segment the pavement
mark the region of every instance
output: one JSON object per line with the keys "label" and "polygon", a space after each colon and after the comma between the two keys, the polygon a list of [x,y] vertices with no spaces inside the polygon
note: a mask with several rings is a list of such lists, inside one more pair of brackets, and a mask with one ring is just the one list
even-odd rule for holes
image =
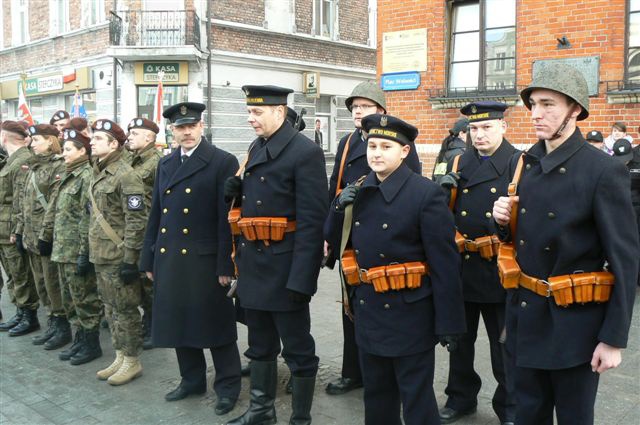
{"label": "pavement", "polygon": [[[114,387],[96,379],[95,372],[111,363],[114,356],[108,331],[103,329],[100,333],[104,356],[85,365],[75,366],[58,360],[58,351],[47,351],[31,344],[31,335],[10,338],[7,333],[0,333],[0,424],[82,424],[221,424],[243,413],[248,406],[249,378],[243,378],[241,395],[236,408],[229,414],[219,417],[214,414],[215,396],[211,388],[213,370],[211,359],[207,358],[209,390],[204,396],[193,396],[181,401],[169,403],[164,401],[164,395],[178,385],[180,379],[174,351],[169,349],[155,349],[144,352],[141,358],[144,369],[143,376],[124,386]],[[346,425],[363,423],[362,389],[340,396],[328,396],[323,388],[340,374],[342,346],[340,292],[336,272],[323,269],[318,284],[318,293],[311,302],[312,330],[320,360],[320,365],[312,414],[314,425]],[[631,425],[640,423],[640,298],[636,296],[635,309],[628,348],[623,353],[623,364],[616,369],[607,372],[601,377],[596,408],[596,425]],[[478,412],[456,423],[460,425],[500,424],[491,407],[491,399],[495,386],[490,367],[488,341],[482,324],[476,345],[476,368],[484,383],[479,395]],[[286,365],[280,360],[278,393],[276,406],[279,424],[286,424],[290,415],[290,395],[285,394],[284,387],[289,375]],[[439,345],[436,350],[435,391],[440,407],[445,403],[444,391],[448,370],[448,354]],[[11,316],[14,311],[5,293],[0,303],[5,318]],[[246,327],[239,325],[239,348],[242,353],[247,347]],[[45,311],[39,311],[41,324],[46,324]]]}

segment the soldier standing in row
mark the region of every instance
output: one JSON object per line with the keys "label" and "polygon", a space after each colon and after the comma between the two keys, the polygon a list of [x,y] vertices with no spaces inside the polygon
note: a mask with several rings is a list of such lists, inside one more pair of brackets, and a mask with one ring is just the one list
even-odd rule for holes
{"label": "soldier standing in row", "polygon": [[[154,184],[156,177],[156,169],[159,161],[162,157],[161,153],[155,147],[156,136],[159,131],[158,127],[154,122],[144,118],[139,117],[131,120],[128,126],[127,147],[133,154],[131,161],[131,167],[141,176],[144,186],[145,204],[147,215],[152,204],[152,197]],[[142,321],[143,327],[143,349],[150,349],[153,347],[151,339],[152,308],[153,300],[153,282],[145,276],[141,278],[142,296],[142,301],[141,306],[144,313]]]}
{"label": "soldier standing in row", "polygon": [[[447,207],[444,193],[438,185],[411,171],[404,162],[418,133],[417,128],[397,118],[387,115],[373,114],[362,119],[362,129],[367,132],[367,159],[372,171],[356,183],[346,187],[334,201],[327,221],[325,238],[335,247],[340,247],[341,264],[349,289],[364,385],[365,424],[401,424],[400,410],[406,425],[440,424],[433,386],[435,359],[435,346],[438,340],[451,351],[455,350],[457,337],[465,331],[463,298],[460,277],[460,258],[454,242],[454,220]],[[350,235],[351,249],[344,251]]]}
{"label": "soldier standing in row", "polygon": [[212,145],[202,134],[204,126],[200,118],[205,107],[202,103],[187,102],[174,105],[164,111],[163,116],[172,122],[172,131],[181,148],[160,160],[141,260],[140,267],[154,283],[154,311],[152,331],[153,346],[175,348],[181,379],[179,386],[165,396],[166,401],[177,401],[193,394],[205,394],[207,386],[204,348],[210,350],[215,369],[214,390],[217,396],[216,415],[224,415],[234,408],[241,386],[240,365],[233,301],[225,295],[234,273],[231,257],[231,237],[227,219],[228,206],[224,201],[223,187],[225,179],[237,172],[238,162],[234,156]]}
{"label": "soldier standing in row", "polygon": [[328,201],[326,194],[327,181],[323,150],[291,126],[287,119],[287,97],[293,90],[272,86],[244,86],[250,123],[258,137],[251,143],[245,168],[225,183],[225,196],[242,206],[238,223],[241,234],[237,236],[235,260],[238,268],[238,294],[249,330],[249,348],[245,355],[251,359],[251,397],[249,409],[241,416],[231,421],[232,425],[253,425],[276,422],[275,399],[277,380],[277,357],[283,344],[282,354],[292,373],[292,410],[291,423],[311,424],[311,409],[318,366],[314,340],[310,333],[310,318],[309,303],[317,288],[317,282],[322,256],[322,226],[327,213]]}
{"label": "soldier standing in row", "polygon": [[456,159],[452,158],[448,165],[448,173],[440,177],[439,183],[450,193],[450,206],[454,214],[457,231],[456,239],[462,258],[462,275],[467,333],[460,338],[457,350],[449,355],[449,376],[445,393],[448,397],[445,406],[440,412],[441,423],[451,423],[476,411],[478,394],[482,384],[480,377],[474,369],[475,345],[480,316],[482,315],[488,336],[493,374],[498,384],[493,396],[492,403],[495,412],[503,425],[513,425],[515,414],[515,400],[507,383],[507,374],[504,348],[500,341],[500,336],[503,329],[506,293],[499,280],[496,258],[499,241],[496,235],[491,213],[494,201],[506,194],[509,181],[508,166],[516,149],[503,137],[508,127],[503,115],[507,104],[490,101],[469,103],[459,111],[467,117],[472,146]]}
{"label": "soldier standing in row", "polygon": [[53,126],[57,129],[59,138],[62,138],[64,129],[69,126],[71,118],[68,112],[64,110],[57,110],[53,115],[50,120],[49,124]]}
{"label": "soldier standing in row", "polygon": [[[622,350],[627,344],[638,274],[639,247],[637,226],[631,204],[628,172],[623,164],[589,146],[575,123],[589,116],[589,101],[587,84],[581,72],[571,66],[558,64],[535,72],[532,83],[521,92],[521,99],[530,110],[537,141],[525,154],[515,156],[509,168],[513,177],[509,197],[500,197],[494,204],[493,215],[502,239],[514,245],[502,247],[498,261],[504,285],[509,288],[506,303],[506,349],[515,356],[515,394],[517,401],[515,422],[519,425],[552,425],[554,409],[558,424],[594,424],[594,406],[600,373],[620,365]],[[606,262],[609,271],[603,271]]]}
{"label": "soldier standing in row", "polygon": [[49,310],[48,329],[41,335],[33,339],[33,345],[43,345],[47,351],[62,347],[71,341],[71,331],[62,302],[61,290],[57,267],[51,260],[52,242],[52,227],[43,226],[44,217],[50,203],[54,202],[65,165],[59,155],[61,151],[58,137],[59,131],[54,125],[40,124],[28,128],[32,140],[31,149],[34,155],[28,162],[29,170],[21,196],[20,210],[16,215],[16,243],[23,246],[27,251],[32,272],[40,300]]}
{"label": "soldier standing in row", "polygon": [[112,341],[117,356],[111,365],[97,372],[98,379],[107,381],[112,385],[126,384],[142,374],[142,366],[139,359],[142,349],[142,333],[141,318],[138,309],[141,298],[141,287],[137,265],[142,244],[146,215],[143,182],[121,155],[126,136],[117,123],[104,119],[93,122],[93,136],[91,140],[92,157],[96,159],[89,192],[91,211],[89,230],[89,244],[90,260],[95,266],[98,288],[111,334]]}
{"label": "soldier standing in row", "polygon": [[69,360],[72,365],[84,364],[102,356],[99,338],[99,328],[102,305],[98,295],[95,271],[89,260],[89,246],[88,239],[90,211],[88,194],[91,177],[93,172],[89,159],[91,150],[90,139],[78,131],[68,128],[63,131],[63,154],[65,165],[65,173],[60,183],[57,196],[50,205],[42,227],[53,227],[53,244],[51,260],[57,264],[63,303],[69,321],[76,330],[74,342],[70,347],[60,352],[59,358],[64,361]]}
{"label": "soldier standing in row", "polygon": [[0,139],[2,146],[6,149],[8,157],[6,164],[0,171],[0,254],[2,258],[2,263],[12,283],[10,294],[17,309],[15,315],[0,325],[0,331],[8,331],[10,336],[20,336],[40,329],[37,313],[39,301],[31,271],[28,262],[28,257],[25,251],[19,249],[15,243],[15,222],[14,217],[19,205],[18,200],[28,173],[27,163],[32,156],[26,141],[28,134],[27,130],[19,123],[14,121],[4,121],[1,128]]}
{"label": "soldier standing in row", "polygon": [[[355,87],[349,97],[345,100],[345,104],[352,116],[355,129],[341,139],[338,145],[335,161],[329,185],[329,199],[331,200],[340,193],[342,189],[370,171],[366,155],[366,132],[362,130],[361,120],[370,114],[387,114],[384,91],[374,82],[362,82]],[[341,375],[338,379],[328,384],[325,391],[331,395],[343,394],[362,386],[362,379],[358,356],[358,350],[355,340],[354,325],[351,319],[342,311],[343,343],[343,355]],[[421,174],[421,167],[413,141],[406,163],[410,169],[416,173]],[[333,267],[336,259],[337,247],[332,247],[332,252],[327,251],[329,246],[325,244],[326,265]]]}

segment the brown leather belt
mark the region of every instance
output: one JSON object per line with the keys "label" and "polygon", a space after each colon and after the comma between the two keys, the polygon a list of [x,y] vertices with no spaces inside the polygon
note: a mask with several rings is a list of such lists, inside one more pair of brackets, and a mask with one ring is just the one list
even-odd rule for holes
{"label": "brown leather belt", "polygon": [[474,253],[479,252],[482,258],[489,260],[498,254],[500,243],[499,238],[495,235],[479,237],[473,240],[464,238],[457,230],[456,232],[455,239],[458,250],[460,253],[469,252]]}
{"label": "brown leather belt", "polygon": [[295,232],[296,228],[296,221],[290,221],[285,217],[241,217],[241,208],[234,208],[229,211],[228,218],[231,228],[232,235],[236,236],[242,234],[246,239],[251,241],[260,240],[266,243],[269,241],[279,241],[283,239],[285,233]]}
{"label": "brown leather belt", "polygon": [[421,277],[429,272],[429,268],[427,262],[416,262],[398,263],[366,269],[360,269],[355,258],[355,254],[353,250],[345,250],[341,259],[342,269],[346,283],[352,286],[356,286],[362,283],[373,285],[376,292],[382,293],[391,290],[413,289],[421,287]]}

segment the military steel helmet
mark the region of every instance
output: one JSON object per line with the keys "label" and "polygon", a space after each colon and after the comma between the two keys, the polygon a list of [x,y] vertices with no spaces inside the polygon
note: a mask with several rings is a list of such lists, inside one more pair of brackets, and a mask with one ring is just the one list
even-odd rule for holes
{"label": "military steel helmet", "polygon": [[384,93],[380,87],[374,82],[362,82],[357,85],[353,90],[350,96],[345,100],[345,104],[350,113],[352,109],[351,106],[354,99],[359,98],[365,98],[371,100],[377,104],[387,113],[386,107],[386,103]]}
{"label": "military steel helmet", "polygon": [[582,73],[574,67],[564,64],[555,64],[543,67],[534,75],[533,80],[529,86],[521,91],[520,95],[526,107],[531,110],[531,105],[529,99],[532,92],[536,89],[546,89],[555,91],[563,94],[574,100],[583,108],[577,119],[578,121],[586,119],[589,115],[589,105],[588,88],[587,83]]}

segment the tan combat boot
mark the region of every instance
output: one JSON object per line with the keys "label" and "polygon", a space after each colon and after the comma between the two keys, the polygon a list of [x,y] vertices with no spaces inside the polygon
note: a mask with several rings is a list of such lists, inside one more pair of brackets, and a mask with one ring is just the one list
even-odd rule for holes
{"label": "tan combat boot", "polygon": [[142,366],[139,360],[139,357],[134,357],[124,356],[124,360],[117,372],[109,377],[107,382],[112,385],[116,386],[125,384],[142,375]]}
{"label": "tan combat boot", "polygon": [[120,368],[123,363],[124,355],[122,351],[116,349],[116,357],[112,364],[108,366],[108,367],[97,372],[97,378],[100,380],[106,380],[117,372]]}

